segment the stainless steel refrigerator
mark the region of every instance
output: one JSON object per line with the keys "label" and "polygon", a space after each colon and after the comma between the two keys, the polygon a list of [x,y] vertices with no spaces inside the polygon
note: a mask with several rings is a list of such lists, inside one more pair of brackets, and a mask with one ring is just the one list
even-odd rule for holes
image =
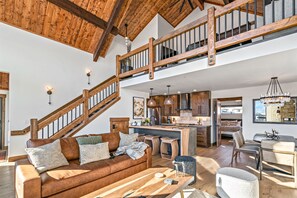
{"label": "stainless steel refrigerator", "polygon": [[161,125],[162,121],[162,119],[161,108],[157,107],[159,108],[148,108],[148,117],[150,118],[152,126],[153,125]]}

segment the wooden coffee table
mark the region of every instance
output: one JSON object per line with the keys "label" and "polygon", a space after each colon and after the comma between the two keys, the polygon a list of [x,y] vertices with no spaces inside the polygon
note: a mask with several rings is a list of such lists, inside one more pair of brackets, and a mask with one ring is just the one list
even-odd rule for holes
{"label": "wooden coffee table", "polygon": [[[150,168],[131,176],[112,184],[102,188],[84,196],[82,198],[106,197],[110,198],[127,197],[138,197],[142,196],[146,198],[151,197],[169,197],[167,198],[173,197],[176,193],[181,192],[181,196],[183,197],[182,190],[187,186],[194,180],[193,176],[187,174],[181,178],[181,176],[177,177],[175,175],[176,171],[172,169],[164,167],[159,167],[157,168]],[[170,185],[164,183],[165,178],[170,178],[176,181],[174,184]],[[162,178],[155,178],[155,173],[162,173],[166,176]]]}

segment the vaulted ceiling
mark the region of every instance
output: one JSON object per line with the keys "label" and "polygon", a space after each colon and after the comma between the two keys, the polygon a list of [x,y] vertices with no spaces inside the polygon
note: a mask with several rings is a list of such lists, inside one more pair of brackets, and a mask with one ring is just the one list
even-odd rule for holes
{"label": "vaulted ceiling", "polygon": [[[101,21],[105,28],[97,26],[53,4],[46,0],[0,0],[0,21],[22,29],[77,48],[87,52],[94,53],[94,52],[111,16],[117,0],[68,0],[71,2],[98,17]],[[193,11],[188,2],[186,2],[180,14],[179,10],[183,0],[124,0],[119,13],[117,13],[117,18],[113,26],[118,29],[120,35],[125,35],[125,28],[124,24],[128,23],[128,36],[133,41],[136,37],[153,18],[158,13],[174,27],[176,26]],[[109,34],[105,43],[100,52],[100,56],[105,56],[115,34]],[[224,0],[205,0],[218,5],[224,5]],[[203,1],[201,0],[191,0],[195,9]]]}

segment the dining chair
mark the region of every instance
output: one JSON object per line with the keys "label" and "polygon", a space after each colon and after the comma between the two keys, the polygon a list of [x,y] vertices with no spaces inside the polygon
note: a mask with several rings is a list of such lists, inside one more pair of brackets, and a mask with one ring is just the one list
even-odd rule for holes
{"label": "dining chair", "polygon": [[243,135],[242,131],[239,131],[239,133],[240,137],[243,142],[243,144],[252,145],[260,147],[261,145],[261,143],[256,142],[252,140],[246,140]]}
{"label": "dining chair", "polygon": [[255,156],[256,166],[256,167],[258,170],[261,159],[260,152],[260,147],[255,145],[253,145],[245,144],[240,133],[242,132],[235,132],[232,134],[233,138],[233,148],[231,161],[230,165],[232,166],[234,157],[236,161],[238,153],[242,152],[243,153],[253,154]]}
{"label": "dining chair", "polygon": [[[296,189],[297,185],[297,163],[296,159],[297,154],[295,148],[295,142],[288,142],[269,140],[262,140],[261,145],[261,149],[262,161],[275,164],[287,166],[291,167],[291,173],[294,180],[295,186]],[[263,166],[260,167],[260,168],[260,180],[262,177]]]}

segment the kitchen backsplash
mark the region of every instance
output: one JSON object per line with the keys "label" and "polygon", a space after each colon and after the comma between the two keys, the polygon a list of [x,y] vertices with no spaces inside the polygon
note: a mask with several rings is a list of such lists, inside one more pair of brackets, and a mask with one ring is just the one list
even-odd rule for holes
{"label": "kitchen backsplash", "polygon": [[176,124],[198,124],[200,118],[201,125],[209,125],[211,124],[210,117],[193,117],[192,115],[192,111],[188,110],[181,110],[180,112],[180,116],[177,116],[171,117],[171,121],[174,122],[174,120]]}

